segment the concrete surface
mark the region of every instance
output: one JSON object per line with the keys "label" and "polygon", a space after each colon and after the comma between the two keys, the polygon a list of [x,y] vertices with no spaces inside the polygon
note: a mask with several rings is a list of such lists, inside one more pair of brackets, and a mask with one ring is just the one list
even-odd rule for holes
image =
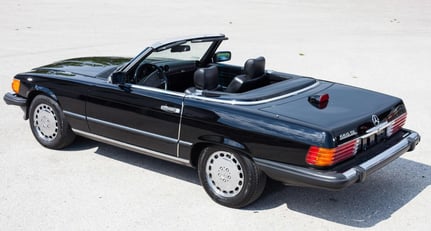
{"label": "concrete surface", "polygon": [[78,139],[73,145],[62,151],[49,150],[40,146],[32,136],[27,121],[23,121],[20,109],[1,103],[0,140],[0,230],[283,230],[430,230],[431,192],[431,122],[430,83],[431,33],[431,1],[423,0],[321,1],[282,0],[254,1],[237,0],[199,1],[159,1],[79,0],[73,1],[41,0],[3,0],[0,9],[0,91],[2,95],[10,90],[11,79],[17,73],[41,65],[67,58],[92,55],[113,55],[134,56],[148,43],[166,38],[189,34],[222,32],[230,37],[223,48],[233,51],[233,63],[242,65],[247,58],[262,55],[266,56],[268,68],[317,77],[371,89],[398,96],[404,99],[409,110],[407,127],[419,131],[423,138],[416,151],[409,153],[370,177],[367,181],[340,192],[330,192],[306,188],[286,187],[271,181],[260,201],[244,209],[238,210],[222,207],[211,201],[199,184],[197,175],[194,170],[84,139]]}

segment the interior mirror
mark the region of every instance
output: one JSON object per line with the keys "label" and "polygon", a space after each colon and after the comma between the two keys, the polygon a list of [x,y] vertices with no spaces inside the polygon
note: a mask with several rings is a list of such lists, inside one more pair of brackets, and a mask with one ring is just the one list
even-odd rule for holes
{"label": "interior mirror", "polygon": [[125,72],[115,72],[111,75],[110,80],[111,78],[111,83],[116,85],[120,85],[125,84],[126,74]]}
{"label": "interior mirror", "polygon": [[191,50],[191,47],[188,45],[178,45],[173,47],[169,50],[173,53],[183,52],[187,52]]}
{"label": "interior mirror", "polygon": [[229,51],[222,51],[215,53],[213,58],[213,62],[223,62],[231,60],[231,52]]}

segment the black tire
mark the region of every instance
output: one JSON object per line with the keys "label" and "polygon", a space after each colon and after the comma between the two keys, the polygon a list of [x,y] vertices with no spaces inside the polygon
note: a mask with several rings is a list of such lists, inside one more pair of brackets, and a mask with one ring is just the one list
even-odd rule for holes
{"label": "black tire", "polygon": [[216,202],[222,205],[233,208],[241,208],[246,206],[258,199],[262,193],[265,187],[267,178],[265,174],[254,164],[254,162],[244,155],[241,155],[237,152],[230,149],[215,146],[211,146],[204,149],[199,157],[198,166],[198,174],[202,185],[209,196]]}
{"label": "black tire", "polygon": [[51,98],[44,95],[37,95],[33,100],[30,106],[29,111],[29,121],[32,132],[37,141],[42,145],[48,148],[55,149],[61,149],[69,145],[73,142],[75,138],[75,134],[74,134],[65,118],[63,113],[59,105],[56,101]]}

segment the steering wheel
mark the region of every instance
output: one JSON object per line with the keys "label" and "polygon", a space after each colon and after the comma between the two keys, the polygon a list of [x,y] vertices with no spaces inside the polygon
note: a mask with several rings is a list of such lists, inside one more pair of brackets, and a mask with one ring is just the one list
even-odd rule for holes
{"label": "steering wheel", "polygon": [[144,62],[139,65],[136,70],[134,74],[134,81],[139,85],[153,87],[167,90],[167,77],[163,69],[160,67],[156,65],[150,63],[146,63]]}

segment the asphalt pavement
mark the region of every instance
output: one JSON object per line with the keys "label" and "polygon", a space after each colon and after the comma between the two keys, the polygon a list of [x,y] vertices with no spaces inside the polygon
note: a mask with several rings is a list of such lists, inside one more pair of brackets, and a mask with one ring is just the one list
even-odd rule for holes
{"label": "asphalt pavement", "polygon": [[407,127],[420,133],[423,139],[415,151],[406,154],[383,169],[368,177],[367,181],[338,192],[296,187],[289,187],[270,181],[261,199],[245,209],[230,209],[214,203],[201,187],[195,170],[78,137],[74,144],[61,151],[47,149],[38,144],[32,135],[27,121],[23,121],[21,109],[0,103],[0,230],[297,230],[431,230],[431,224],[431,106],[429,93],[431,88],[431,1],[383,0],[354,1],[334,0],[330,1],[270,0],[173,1],[63,0],[3,0],[0,9],[0,94],[8,93],[14,75],[32,68],[67,58],[87,56],[120,56],[133,57],[148,45],[158,40],[192,34],[225,33],[229,38],[221,48],[233,52],[233,64],[243,65],[246,59],[262,55],[266,58],[267,68],[349,84],[401,97],[407,105],[408,113]]}

